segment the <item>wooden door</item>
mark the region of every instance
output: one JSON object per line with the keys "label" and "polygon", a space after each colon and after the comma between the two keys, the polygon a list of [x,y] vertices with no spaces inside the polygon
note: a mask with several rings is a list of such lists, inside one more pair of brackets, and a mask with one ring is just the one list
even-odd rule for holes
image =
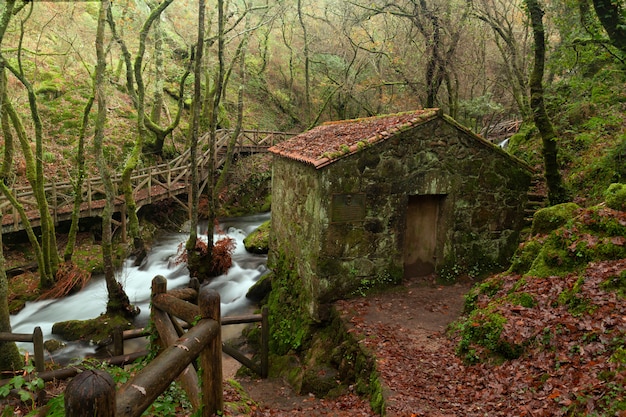
{"label": "wooden door", "polygon": [[409,197],[406,218],[406,224],[404,250],[404,277],[422,276],[434,273],[437,261],[436,257],[437,253],[439,215],[444,196],[440,195],[417,195]]}

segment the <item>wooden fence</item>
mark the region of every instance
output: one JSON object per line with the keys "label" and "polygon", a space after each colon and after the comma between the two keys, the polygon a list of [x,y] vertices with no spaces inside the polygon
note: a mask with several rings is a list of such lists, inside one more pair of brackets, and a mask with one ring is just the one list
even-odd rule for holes
{"label": "wooden fence", "polygon": [[34,330],[32,334],[21,334],[4,332],[0,332],[0,342],[29,342],[34,344],[34,353],[33,362],[36,372],[43,372],[45,367],[44,357],[43,334],[41,329],[38,325]]}
{"label": "wooden fence", "polygon": [[[198,292],[199,284],[193,279],[190,287],[167,291],[167,279],[158,275],[152,281],[151,316],[162,349],[158,356],[118,390],[107,373],[76,366],[44,372],[42,329],[37,327],[33,335],[5,333],[0,333],[0,341],[34,342],[35,346],[36,373],[27,375],[24,379],[40,378],[45,381],[75,377],[67,386],[65,394],[66,415],[98,417],[107,416],[140,416],[152,403],[177,378],[194,408],[202,411],[202,416],[210,416],[223,408],[221,352],[226,353],[264,378],[268,375],[268,347],[269,333],[267,308],[260,314],[221,318],[219,293],[206,288]],[[255,363],[237,350],[221,343],[221,325],[262,322],[260,364]],[[146,329],[118,330],[113,333],[114,356],[104,361],[116,365],[124,365],[148,354],[148,350],[130,354],[123,354],[123,340],[147,336]],[[194,365],[198,357],[203,374],[200,379]],[[10,380],[1,380],[0,385],[6,384]]]}
{"label": "wooden fence", "polygon": [[[138,208],[163,199],[174,198],[182,194],[189,194],[191,177],[190,172],[190,151],[189,150],[167,163],[137,169],[131,177],[134,198]],[[74,181],[60,181],[47,183],[44,188],[52,218],[55,223],[71,219],[76,191]],[[236,140],[235,153],[242,154],[265,152],[270,146],[294,135],[290,133],[267,131],[242,131]],[[105,201],[104,185],[101,176],[97,176],[85,179],[79,192],[81,197],[80,217],[96,217],[101,215]],[[41,221],[35,196],[30,186],[11,187],[12,196],[24,207],[32,227],[40,226]],[[5,196],[0,195],[0,211],[3,215],[2,222],[2,233],[23,230],[23,225],[18,211]],[[227,145],[232,134],[231,130],[219,130],[217,134],[215,148],[215,168],[220,167],[225,162]],[[204,149],[197,162],[201,180],[206,187],[211,152],[208,146],[208,135],[204,134],[198,142]],[[124,213],[125,203],[123,196],[118,196],[114,202],[114,211]],[[121,174],[111,177],[117,191],[121,184]],[[188,203],[177,199],[179,203],[186,207]]]}
{"label": "wooden fence", "polygon": [[[198,295],[198,306],[178,298],[166,292],[166,278],[157,275],[152,284],[152,320],[158,332],[159,341],[164,348],[157,357],[140,370],[117,391],[110,377],[101,372],[93,372],[86,374],[76,382],[76,378],[68,385],[65,394],[65,414],[71,416],[90,416],[94,417],[109,416],[141,416],[157,397],[168,388],[172,381],[178,378],[189,399],[196,410],[201,409],[203,417],[208,417],[223,409],[220,310],[220,295],[215,291],[205,287]],[[192,325],[188,331],[179,336],[173,315]],[[194,367],[194,363],[199,357],[200,377]]]}

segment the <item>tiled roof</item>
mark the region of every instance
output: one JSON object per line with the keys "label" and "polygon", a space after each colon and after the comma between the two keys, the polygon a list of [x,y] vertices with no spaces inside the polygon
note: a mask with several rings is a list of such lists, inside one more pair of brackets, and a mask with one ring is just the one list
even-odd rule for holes
{"label": "tiled roof", "polygon": [[277,155],[310,164],[318,168],[325,166],[342,157],[352,154],[365,147],[388,138],[399,132],[433,119],[441,115],[440,109],[427,109],[388,115],[357,119],[332,122],[328,122],[301,134],[291,139],[273,146],[268,150]]}

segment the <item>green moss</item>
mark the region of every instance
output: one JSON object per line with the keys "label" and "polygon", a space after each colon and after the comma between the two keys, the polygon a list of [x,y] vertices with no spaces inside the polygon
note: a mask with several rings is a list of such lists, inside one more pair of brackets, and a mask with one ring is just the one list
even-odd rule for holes
{"label": "green moss", "polygon": [[626,211],[626,184],[618,183],[612,183],[609,187],[604,193],[605,201],[608,207],[617,210],[622,211]]}
{"label": "green moss", "polygon": [[561,226],[565,225],[565,223],[573,218],[576,212],[580,207],[574,203],[564,203],[538,210],[533,217],[532,228],[532,234],[545,234],[556,229]]}
{"label": "green moss", "polygon": [[257,405],[240,383],[231,379],[225,382],[225,384],[229,385],[236,394],[235,398],[239,397],[239,401],[234,402],[232,401],[224,401],[224,415],[251,415],[253,411],[253,407],[257,408]]}
{"label": "green moss", "polygon": [[528,293],[523,292],[521,293],[513,293],[508,296],[509,301],[514,304],[519,305],[526,308],[533,308],[537,303],[532,295]]}
{"label": "green moss", "polygon": [[271,224],[271,220],[268,220],[260,225],[257,229],[248,235],[243,241],[245,247],[248,252],[260,254],[267,254],[269,250],[269,237]]}
{"label": "green moss", "polygon": [[273,265],[274,275],[272,282],[272,290],[268,298],[268,306],[270,313],[270,348],[273,353],[284,355],[290,352],[298,352],[305,349],[307,344],[311,340],[312,331],[311,327],[313,323],[308,313],[308,306],[310,302],[300,278],[292,267],[293,263],[285,259],[284,255],[278,255]]}
{"label": "green moss", "polygon": [[563,291],[559,294],[558,299],[559,304],[567,306],[568,310],[572,315],[577,316],[593,312],[596,308],[590,300],[585,298],[581,294],[581,288],[585,281],[585,276],[580,276],[571,288]]}
{"label": "green moss", "polygon": [[620,274],[610,278],[604,282],[603,282],[602,286],[605,290],[617,292],[621,297],[626,298],[626,270],[620,272]]}
{"label": "green moss", "polygon": [[370,375],[369,383],[370,399],[370,406],[373,412],[379,415],[384,416],[386,415],[386,405],[383,388],[380,382],[379,376],[377,371],[373,371]]}
{"label": "green moss", "polygon": [[510,268],[508,272],[513,273],[524,274],[531,268],[532,264],[537,257],[543,245],[539,240],[530,240],[529,241],[522,243],[515,252]]}
{"label": "green moss", "polygon": [[24,360],[20,354],[18,348],[14,342],[0,342],[0,370],[13,371],[18,370],[23,368]]}
{"label": "green moss", "polygon": [[501,338],[501,334],[507,318],[494,311],[492,307],[474,310],[467,319],[457,324],[457,329],[460,333],[460,340],[457,346],[456,353],[463,358],[466,363],[476,363],[481,361],[494,360],[499,361],[503,359],[513,359],[519,357],[522,351],[522,347],[509,343]]}
{"label": "green moss", "polygon": [[88,320],[73,320],[55,323],[52,328],[52,334],[58,335],[68,341],[81,340],[92,342],[95,344],[99,344],[109,338],[113,330],[119,327],[123,330],[132,329],[132,324],[124,316],[109,316],[104,314],[96,318]]}
{"label": "green moss", "polygon": [[[527,243],[531,248],[516,268],[516,272],[541,277],[547,277],[551,275],[562,275],[579,270],[589,262],[604,260],[623,259],[626,255],[626,245],[624,245],[623,238],[626,234],[626,227],[615,211],[609,210],[600,205],[579,211],[577,215],[558,228],[550,232],[547,237],[536,236],[532,241],[536,243]],[[520,265],[527,265],[538,245],[542,246],[527,272]]]}
{"label": "green moss", "polygon": [[503,283],[502,280],[494,276],[477,285],[473,286],[470,290],[465,296],[464,309],[464,314],[468,314],[476,309],[476,303],[479,297],[483,295],[490,297],[494,296],[502,287]]}

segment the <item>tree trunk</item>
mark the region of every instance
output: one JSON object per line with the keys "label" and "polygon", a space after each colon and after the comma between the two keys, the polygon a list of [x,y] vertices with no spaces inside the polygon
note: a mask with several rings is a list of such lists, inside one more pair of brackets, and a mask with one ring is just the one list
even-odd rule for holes
{"label": "tree trunk", "polygon": [[[8,123],[9,119],[4,107],[4,103],[6,99],[6,73],[0,59],[0,115],[5,143],[4,158],[1,173],[0,182],[3,188],[6,189],[5,181],[11,170],[13,150],[12,137]],[[3,252],[2,231],[0,226],[0,332],[11,332],[10,313],[8,303],[8,281],[5,269],[5,261]],[[0,342],[0,371],[7,370],[16,370],[21,368],[22,363],[22,359],[15,342]],[[5,22],[4,13],[0,20],[0,25]],[[0,210],[0,225],[2,224],[3,214]],[[5,14],[9,6],[5,6]],[[0,34],[0,45],[2,37]],[[10,14],[11,10],[10,7],[8,13]]]}
{"label": "tree trunk", "polygon": [[599,19],[602,25],[606,31],[613,45],[623,53],[626,53],[626,18],[622,4],[624,1],[608,0],[593,0],[594,8]]}
{"label": "tree trunk", "polygon": [[190,159],[191,181],[191,188],[190,193],[191,197],[190,208],[190,235],[186,245],[186,249],[189,261],[193,261],[197,254],[196,250],[198,218],[199,186],[197,160],[198,140],[202,98],[201,96],[202,88],[201,78],[202,74],[202,59],[204,50],[205,8],[205,4],[204,0],[199,0],[198,9],[198,36],[195,53],[194,74],[194,87],[190,141]]}
{"label": "tree trunk", "polygon": [[297,8],[298,18],[303,34],[303,40],[304,48],[303,46],[304,64],[305,88],[305,104],[306,108],[305,115],[305,119],[310,123],[310,113],[311,107],[310,88],[311,90],[310,81],[310,68],[309,45],[309,39],[306,26],[304,22],[304,18],[302,8],[302,0],[297,0]]}
{"label": "tree trunk", "polygon": [[568,200],[568,196],[562,181],[557,158],[558,151],[555,131],[545,109],[543,89],[543,80],[545,60],[545,38],[543,22],[543,11],[537,0],[525,0],[532,26],[534,38],[534,64],[530,79],[530,87],[531,97],[530,102],[535,124],[541,135],[543,144],[544,172],[548,189],[548,198],[551,205],[559,204]]}
{"label": "tree trunk", "polygon": [[78,145],[76,157],[77,163],[74,186],[74,203],[72,212],[70,229],[68,233],[68,238],[63,257],[65,261],[70,261],[72,257],[76,241],[76,238],[79,227],[80,213],[80,208],[82,201],[82,187],[85,175],[85,155],[84,150],[86,130],[89,120],[89,114],[93,105],[94,99],[94,93],[88,99],[84,109],[81,127],[78,140]]}
{"label": "tree trunk", "polygon": [[54,285],[56,271],[60,261],[57,247],[55,230],[45,193],[45,179],[43,173],[43,128],[37,104],[37,99],[31,83],[25,77],[20,69],[16,68],[0,57],[3,66],[10,70],[13,75],[20,81],[27,91],[29,105],[35,133],[35,154],[33,155],[26,131],[18,114],[13,110],[8,100],[4,106],[8,113],[20,141],[26,163],[27,177],[31,186],[37,204],[40,217],[41,243],[41,248],[43,263],[39,265],[40,281],[40,288],[50,288]]}
{"label": "tree trunk", "polygon": [[120,283],[116,281],[112,258],[112,224],[113,204],[115,193],[109,170],[103,155],[103,147],[104,131],[107,117],[106,96],[104,85],[104,74],[106,67],[106,60],[104,48],[104,31],[106,11],[110,6],[109,0],[102,0],[99,11],[96,41],[97,62],[95,76],[95,94],[98,106],[94,136],[94,148],[97,166],[102,177],[105,190],[105,205],[102,215],[102,250],[105,279],[108,293],[107,314],[123,314],[129,318],[138,312],[131,306],[129,300]]}
{"label": "tree trunk", "polygon": [[[0,228],[0,332],[11,332],[10,317],[8,302],[8,281],[4,267],[5,263],[2,245],[2,233]],[[23,364],[22,359],[15,342],[0,342],[0,370],[18,370],[22,368]],[[2,219],[2,215],[0,212],[0,222]]]}

